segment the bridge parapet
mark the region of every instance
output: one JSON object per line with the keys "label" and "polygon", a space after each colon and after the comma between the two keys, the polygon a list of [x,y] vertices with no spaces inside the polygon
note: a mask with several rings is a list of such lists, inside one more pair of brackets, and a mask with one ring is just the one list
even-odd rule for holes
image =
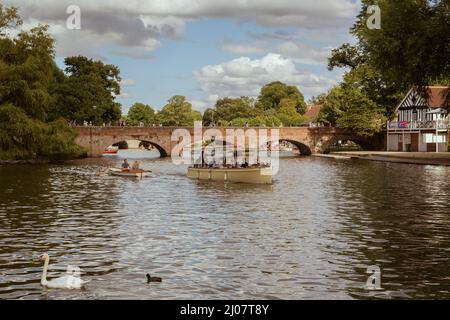
{"label": "bridge parapet", "polygon": [[[187,129],[193,137],[194,135],[194,127],[188,127],[182,128],[178,127],[76,127],[79,132],[76,143],[87,149],[90,157],[94,157],[101,156],[103,152],[108,146],[122,141],[131,140],[137,140],[149,142],[159,150],[162,156],[170,156],[173,149],[177,144],[177,141],[172,141],[172,133],[177,129]],[[339,140],[351,140],[356,142],[364,148],[374,150],[383,148],[380,145],[380,139],[359,137],[347,131],[338,128],[318,127],[283,127],[279,128],[269,127],[247,127],[243,128],[233,127],[202,127],[202,134],[211,129],[219,130],[225,138],[228,129],[240,129],[245,132],[249,130],[266,130],[270,136],[270,130],[278,130],[279,141],[288,141],[297,146],[302,154],[321,153],[325,151],[329,145],[333,144]]]}

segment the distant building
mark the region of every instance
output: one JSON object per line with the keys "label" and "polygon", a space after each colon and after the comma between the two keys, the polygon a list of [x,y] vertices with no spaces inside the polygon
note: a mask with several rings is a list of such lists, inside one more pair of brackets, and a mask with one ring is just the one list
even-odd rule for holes
{"label": "distant building", "polygon": [[308,118],[307,123],[311,122],[312,123],[316,123],[318,119],[320,113],[321,107],[320,105],[309,105],[308,104],[307,109],[304,115]]}
{"label": "distant building", "polygon": [[388,123],[387,128],[387,151],[393,151],[430,152],[444,152],[448,151],[448,144],[450,128],[450,118],[448,108],[446,108],[446,98],[450,91],[450,87],[434,86],[429,87],[428,98],[424,98],[416,89],[411,89],[396,109],[397,119]]}

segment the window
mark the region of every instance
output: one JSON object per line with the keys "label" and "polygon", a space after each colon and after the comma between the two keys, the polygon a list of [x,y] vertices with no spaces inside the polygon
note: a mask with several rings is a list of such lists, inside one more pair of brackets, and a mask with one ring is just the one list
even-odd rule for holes
{"label": "window", "polygon": [[432,133],[425,133],[427,134],[423,134],[423,142],[426,143],[436,143],[436,139],[438,143],[444,143],[447,141],[447,137],[445,134],[441,134],[437,136],[437,140],[436,137],[436,135]]}

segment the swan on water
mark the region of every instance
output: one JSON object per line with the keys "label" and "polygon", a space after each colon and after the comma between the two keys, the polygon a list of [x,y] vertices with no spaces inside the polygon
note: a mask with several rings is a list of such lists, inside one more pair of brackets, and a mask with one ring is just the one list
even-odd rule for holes
{"label": "swan on water", "polygon": [[42,275],[41,280],[41,285],[48,288],[63,289],[81,289],[88,281],[81,280],[80,275],[80,269],[77,267],[68,266],[67,271],[67,275],[62,277],[49,280],[47,280],[47,271],[50,259],[49,255],[45,252],[40,259],[44,261],[44,266]]}

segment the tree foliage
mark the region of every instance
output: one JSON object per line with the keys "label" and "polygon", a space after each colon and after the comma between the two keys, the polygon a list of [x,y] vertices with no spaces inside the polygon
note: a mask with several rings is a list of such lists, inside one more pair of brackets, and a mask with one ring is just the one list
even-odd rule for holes
{"label": "tree foliage", "polygon": [[105,64],[100,61],[95,61],[82,56],[70,57],[65,59],[65,74],[59,74],[60,81],[57,82],[53,91],[57,99],[55,108],[52,113],[54,117],[62,117],[80,123],[84,121],[88,121],[98,125],[119,120],[121,116],[121,111],[120,104],[115,102],[115,96],[120,94],[120,81],[119,70],[116,66]]}
{"label": "tree foliage", "polygon": [[303,96],[296,86],[289,86],[279,81],[267,84],[262,88],[258,99],[247,97],[233,98],[227,97],[220,99],[216,102],[215,107],[206,109],[203,115],[203,121],[204,125],[233,126],[299,126],[304,124],[307,119],[299,113],[299,108],[303,114],[306,109],[306,104]]}
{"label": "tree foliage", "polygon": [[157,115],[157,118],[160,123],[165,126],[193,126],[195,121],[202,121],[202,116],[200,112],[193,110],[191,103],[186,100],[186,97],[177,95],[169,99],[168,102]]}
{"label": "tree foliage", "polygon": [[128,113],[127,122],[130,125],[140,125],[138,124],[142,123],[145,125],[149,125],[157,123],[156,122],[156,118],[155,111],[151,106],[143,104],[144,103],[136,103],[129,109]]}
{"label": "tree foliage", "polygon": [[20,108],[9,103],[0,105],[0,159],[34,159],[38,158],[53,159],[64,159],[82,156],[85,152],[73,142],[77,135],[76,131],[67,126],[67,123],[62,119],[48,123],[37,120],[31,118]]}
{"label": "tree foliage", "polygon": [[51,112],[55,105],[56,98],[52,92],[52,86],[58,81],[55,80],[56,68],[54,61],[54,40],[48,33],[48,26],[40,25],[27,32],[23,31],[18,32],[16,36],[10,36],[8,31],[22,24],[16,8],[6,8],[0,5],[0,159],[17,159],[40,158],[58,159],[77,156],[81,155],[84,151],[73,143],[77,133],[68,127],[64,120],[51,119]]}
{"label": "tree foliage", "polygon": [[278,109],[282,100],[285,99],[289,99],[294,103],[298,113],[304,114],[306,110],[306,105],[303,94],[299,90],[296,86],[290,86],[278,81],[267,84],[263,87],[258,98],[258,107],[263,110]]}
{"label": "tree foliage", "polygon": [[397,1],[381,0],[377,2],[380,8],[382,16],[382,24],[381,29],[371,30],[366,27],[366,14],[367,6],[371,5],[374,1],[364,0],[362,4],[362,9],[352,30],[352,34],[358,39],[357,49],[362,52],[367,62],[375,71],[379,73],[384,82],[396,85],[400,91],[407,91],[412,86],[425,86],[441,79],[443,75],[448,79],[450,68],[450,4],[448,0],[427,0]]}
{"label": "tree foliage", "polygon": [[[327,96],[322,98],[321,120],[341,125],[363,134],[370,134],[379,131],[382,122],[394,117],[395,108],[410,88],[414,86],[420,89],[426,97],[426,86],[433,84],[449,85],[450,75],[450,3],[446,0],[433,0],[395,1],[381,0],[377,1],[381,11],[381,29],[370,29],[366,26],[368,5],[373,5],[373,1],[363,0],[361,10],[351,31],[358,41],[354,45],[346,44],[332,51],[329,61],[329,68],[347,68],[346,73],[341,84],[329,92]],[[356,102],[356,97],[360,101],[359,106]]]}

